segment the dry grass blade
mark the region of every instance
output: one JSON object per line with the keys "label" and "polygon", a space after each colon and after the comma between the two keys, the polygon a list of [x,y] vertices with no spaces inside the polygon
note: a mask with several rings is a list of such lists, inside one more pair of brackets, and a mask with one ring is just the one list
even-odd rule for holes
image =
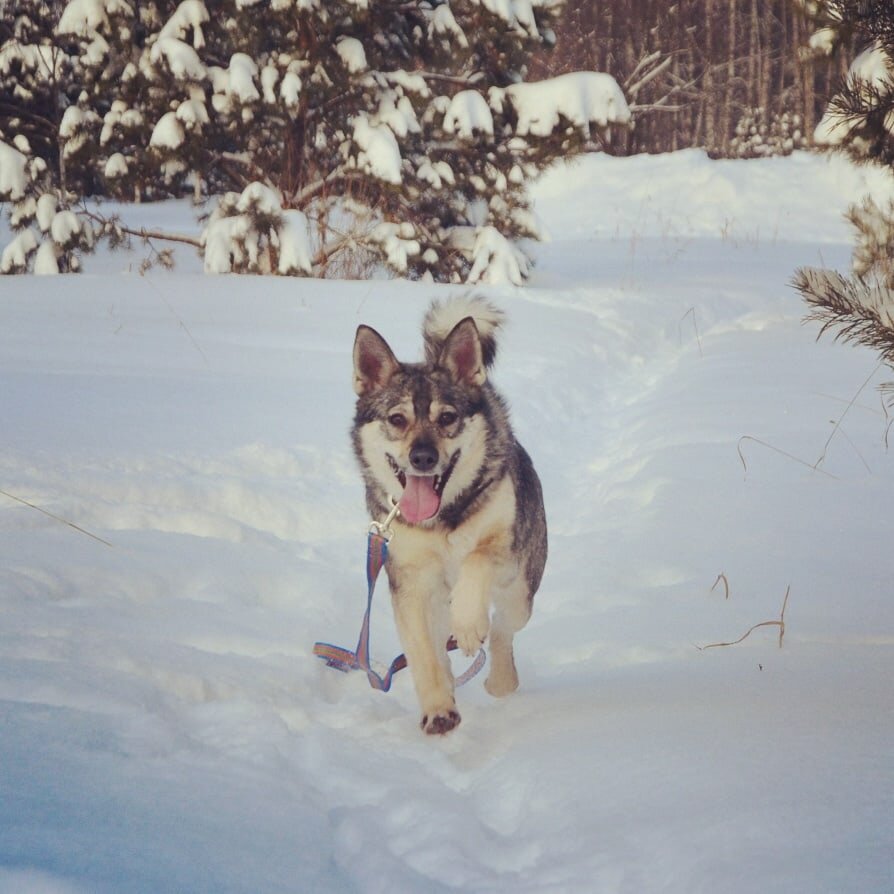
{"label": "dry grass blade", "polygon": [[715,590],[718,584],[722,582],[724,587],[724,595],[726,600],[728,600],[730,595],[730,591],[728,579],[724,573],[720,573],[717,577],[711,589],[711,593]]}
{"label": "dry grass blade", "polygon": [[746,473],[748,472],[748,468],[742,448],[743,441],[751,441],[777,453],[812,470],[820,473],[828,477],[838,480],[836,476],[813,464],[758,438],[744,434],[739,440],[737,447],[737,451]]}
{"label": "dry grass blade", "polygon": [[693,305],[683,316],[679,322],[679,330],[680,340],[682,343],[682,325],[687,316],[691,316],[699,353],[702,358],[704,356],[702,347],[702,343],[698,326],[695,307]]}
{"label": "dry grass blade", "polygon": [[0,489],[0,494],[20,504],[39,512],[55,521],[65,525],[109,547],[114,547],[111,543],[72,522],[54,514],[24,499]]}
{"label": "dry grass blade", "polygon": [[700,647],[695,647],[701,651],[713,648],[726,647],[733,646],[742,642],[754,631],[760,628],[772,626],[779,628],[778,643],[780,649],[783,644],[783,640],[785,632],[785,615],[790,593],[790,585],[787,587],[781,612],[778,620],[760,622],[750,628],[740,637],[734,641],[713,643]]}
{"label": "dry grass blade", "polygon": [[[825,460],[829,446],[837,433],[840,431],[844,434],[841,427],[845,418],[871,380],[884,365],[884,362],[879,362],[848,403],[841,415],[836,421],[830,434],[824,445],[820,456],[813,467],[818,469]],[[858,450],[857,452],[861,459],[866,464]],[[851,440],[852,447],[856,448]]]}

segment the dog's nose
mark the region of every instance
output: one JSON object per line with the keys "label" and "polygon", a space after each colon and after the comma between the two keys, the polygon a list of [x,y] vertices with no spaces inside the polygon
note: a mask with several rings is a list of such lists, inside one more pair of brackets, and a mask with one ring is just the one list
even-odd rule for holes
{"label": "dog's nose", "polygon": [[411,464],[416,471],[426,474],[432,472],[438,461],[438,452],[432,444],[425,442],[413,444],[410,450],[409,457]]}

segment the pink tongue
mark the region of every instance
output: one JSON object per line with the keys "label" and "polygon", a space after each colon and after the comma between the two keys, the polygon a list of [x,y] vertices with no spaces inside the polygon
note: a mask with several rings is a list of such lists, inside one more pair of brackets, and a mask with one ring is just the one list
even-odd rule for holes
{"label": "pink tongue", "polygon": [[434,476],[420,476],[406,475],[407,481],[402,497],[399,502],[399,506],[402,517],[411,524],[417,523],[433,517],[439,509],[440,499],[434,489]]}

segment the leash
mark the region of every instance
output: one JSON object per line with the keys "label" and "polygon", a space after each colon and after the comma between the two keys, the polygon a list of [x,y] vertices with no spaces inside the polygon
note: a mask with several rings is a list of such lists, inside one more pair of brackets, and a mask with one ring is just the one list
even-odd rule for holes
{"label": "leash", "polygon": [[[370,619],[372,602],[376,581],[388,555],[388,545],[394,534],[390,524],[399,513],[398,505],[392,501],[393,507],[383,522],[373,522],[370,526],[367,537],[366,571],[367,583],[367,604],[357,645],[354,651],[323,642],[314,643],[313,653],[324,660],[329,667],[345,672],[356,670],[364,670],[372,688],[387,693],[391,687],[393,675],[408,666],[404,653],[399,655],[392,661],[383,677],[371,667],[369,657]],[[461,686],[474,677],[484,666],[486,655],[482,648],[468,669],[456,679],[455,686]],[[448,652],[459,648],[452,635],[447,644]]]}

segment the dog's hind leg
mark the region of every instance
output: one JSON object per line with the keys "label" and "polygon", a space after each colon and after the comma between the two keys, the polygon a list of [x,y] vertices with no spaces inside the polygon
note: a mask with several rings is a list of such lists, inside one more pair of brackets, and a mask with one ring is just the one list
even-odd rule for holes
{"label": "dog's hind leg", "polygon": [[487,691],[493,696],[500,697],[508,695],[518,688],[519,680],[514,658],[513,645],[514,635],[526,625],[531,613],[531,599],[525,581],[520,577],[508,587],[494,595],[494,613],[491,622],[489,641],[490,662],[491,670],[484,684]]}

